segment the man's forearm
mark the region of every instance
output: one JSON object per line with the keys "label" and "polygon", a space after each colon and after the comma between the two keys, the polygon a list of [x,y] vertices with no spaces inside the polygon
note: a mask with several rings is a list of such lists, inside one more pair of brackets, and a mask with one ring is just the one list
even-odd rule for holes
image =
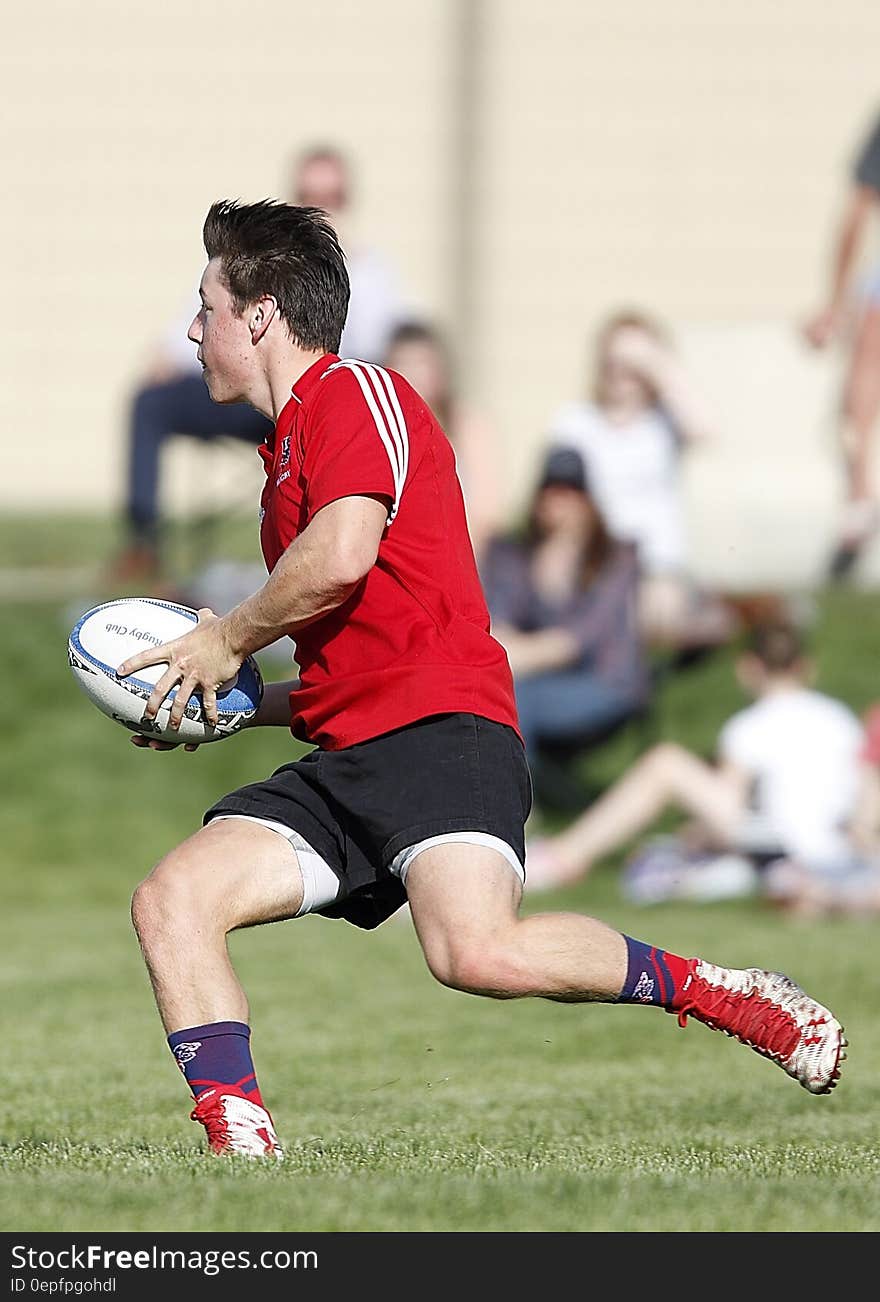
{"label": "man's forearm", "polygon": [[356,589],[375,562],[387,507],[371,499],[349,498],[334,503],[320,511],[280,558],[263,587],[221,618],[219,631],[231,651],[243,657],[264,648],[286,634],[292,634],[342,604]]}
{"label": "man's forearm", "polygon": [[262,588],[221,618],[223,634],[230,647],[243,657],[265,648],[283,636],[292,633],[339,606],[351,595],[358,583],[343,581],[327,568],[326,556],[316,554],[303,536],[285,552]]}

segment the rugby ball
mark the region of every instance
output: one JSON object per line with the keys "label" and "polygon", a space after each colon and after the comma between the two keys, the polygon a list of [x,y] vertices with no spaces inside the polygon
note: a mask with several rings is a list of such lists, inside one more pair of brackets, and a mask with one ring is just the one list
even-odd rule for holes
{"label": "rugby ball", "polygon": [[191,630],[198,622],[198,612],[186,606],[149,597],[117,599],[94,607],[80,617],[68,638],[68,659],[75,678],[89,699],[106,715],[134,733],[177,743],[205,743],[231,736],[253,720],[263,695],[263,680],[256,660],[251,655],[244,661],[236,677],[220,687],[217,693],[218,723],[215,728],[204,719],[201,695],[191,695],[178,731],[169,727],[170,708],[177,691],[172,689],[154,720],[144,718],[144,709],[153,688],[168,667],[162,662],[121,679],[116,672],[117,667],[137,652],[169,642]]}

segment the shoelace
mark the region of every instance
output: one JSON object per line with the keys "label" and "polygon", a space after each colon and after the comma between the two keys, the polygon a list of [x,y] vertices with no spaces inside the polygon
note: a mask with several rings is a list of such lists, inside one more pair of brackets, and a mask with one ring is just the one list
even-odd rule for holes
{"label": "shoelace", "polygon": [[225,1147],[229,1137],[228,1126],[224,1113],[221,1095],[215,1095],[214,1097],[197,1102],[196,1106],[189,1116],[191,1120],[199,1122],[205,1126],[209,1143],[212,1148]]}
{"label": "shoelace", "polygon": [[800,1041],[800,1030],[795,1020],[777,1004],[753,990],[747,995],[738,994],[719,986],[713,986],[697,978],[691,985],[686,1003],[678,1012],[678,1024],[685,1028],[688,1015],[693,1015],[714,1029],[719,1029],[743,1042],[757,1051],[781,1061],[788,1060]]}

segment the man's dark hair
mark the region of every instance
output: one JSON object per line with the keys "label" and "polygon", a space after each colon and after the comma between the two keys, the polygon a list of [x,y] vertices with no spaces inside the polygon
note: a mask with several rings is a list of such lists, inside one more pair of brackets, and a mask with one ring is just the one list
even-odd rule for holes
{"label": "man's dark hair", "polygon": [[293,340],[304,349],[337,352],[347,314],[350,288],[344,257],[336,234],[324,210],[287,204],[268,199],[247,205],[233,200],[218,200],[210,208],[203,227],[204,246],[209,259],[218,258],[222,265],[222,276],[238,313],[265,294],[274,297]]}
{"label": "man's dark hair", "polygon": [[780,622],[770,622],[755,628],[748,640],[747,651],[758,659],[769,673],[786,673],[794,669],[803,662],[806,653],[802,637],[797,629],[788,624]]}

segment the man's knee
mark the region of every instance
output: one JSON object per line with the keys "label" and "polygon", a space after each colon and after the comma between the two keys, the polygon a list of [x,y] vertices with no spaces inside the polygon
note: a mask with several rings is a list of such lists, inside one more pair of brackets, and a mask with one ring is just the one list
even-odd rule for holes
{"label": "man's knee", "polygon": [[216,913],[218,902],[211,888],[210,877],[202,873],[198,855],[185,843],[166,855],[134,892],[131,908],[132,921],[139,937],[143,940],[157,933],[166,934],[185,918],[189,926],[200,919]]}
{"label": "man's knee", "polygon": [[468,941],[444,939],[425,948],[425,957],[432,975],[443,985],[467,993],[486,995],[495,998],[515,998],[527,992],[524,973],[510,946],[500,941]]}

